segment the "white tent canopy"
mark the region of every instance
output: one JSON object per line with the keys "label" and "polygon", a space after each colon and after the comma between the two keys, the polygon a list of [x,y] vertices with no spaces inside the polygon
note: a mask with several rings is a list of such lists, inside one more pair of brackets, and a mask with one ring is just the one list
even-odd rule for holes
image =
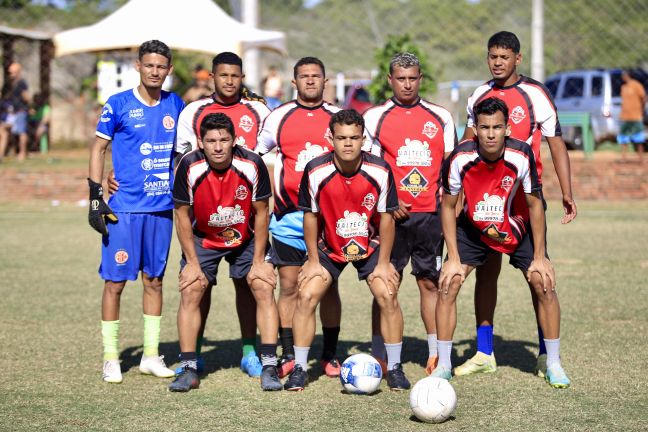
{"label": "white tent canopy", "polygon": [[241,23],[228,15],[211,0],[131,0],[112,14],[93,25],[67,30],[56,34],[53,39],[56,57],[78,53],[135,48],[147,40],[156,39],[163,41],[173,49],[197,51],[215,54],[225,51],[231,51],[241,55],[247,48],[257,48],[274,50],[286,55],[285,36],[282,32],[261,30]]}

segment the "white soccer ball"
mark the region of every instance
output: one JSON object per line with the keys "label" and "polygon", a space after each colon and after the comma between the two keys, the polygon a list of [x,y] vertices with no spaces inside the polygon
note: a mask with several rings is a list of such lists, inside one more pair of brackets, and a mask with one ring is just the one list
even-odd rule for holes
{"label": "white soccer ball", "polygon": [[455,409],[457,400],[455,391],[451,384],[447,380],[436,377],[426,377],[415,384],[410,394],[410,406],[414,414],[419,420],[430,423],[440,423],[446,420],[451,416]]}
{"label": "white soccer ball", "polygon": [[346,359],[341,366],[340,376],[340,380],[344,389],[348,392],[355,394],[370,394],[378,390],[382,377],[382,372],[381,367],[377,360],[370,355],[361,353],[353,355]]}

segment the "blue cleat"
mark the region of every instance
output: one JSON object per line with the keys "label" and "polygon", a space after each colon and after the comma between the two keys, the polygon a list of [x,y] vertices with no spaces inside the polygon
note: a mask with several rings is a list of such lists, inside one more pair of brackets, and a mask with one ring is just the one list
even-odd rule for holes
{"label": "blue cleat", "polygon": [[548,366],[545,375],[545,379],[551,387],[561,389],[568,388],[570,385],[570,380],[567,376],[564,370],[560,364],[553,364],[550,366]]}
{"label": "blue cleat", "polygon": [[251,352],[246,356],[241,359],[240,367],[242,371],[246,373],[251,377],[260,377],[262,372],[262,365],[259,358],[255,352]]}

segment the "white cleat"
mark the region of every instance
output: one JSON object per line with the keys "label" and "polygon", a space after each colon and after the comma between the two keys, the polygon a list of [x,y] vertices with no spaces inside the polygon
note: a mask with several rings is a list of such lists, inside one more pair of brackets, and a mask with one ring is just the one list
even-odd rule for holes
{"label": "white cleat", "polygon": [[103,366],[103,373],[102,377],[103,381],[110,383],[122,383],[123,379],[120,366],[119,360],[105,360]]}
{"label": "white cleat", "polygon": [[141,363],[140,361],[139,369],[142,374],[151,375],[162,378],[169,378],[175,376],[175,372],[167,367],[163,359],[165,356],[142,356]]}

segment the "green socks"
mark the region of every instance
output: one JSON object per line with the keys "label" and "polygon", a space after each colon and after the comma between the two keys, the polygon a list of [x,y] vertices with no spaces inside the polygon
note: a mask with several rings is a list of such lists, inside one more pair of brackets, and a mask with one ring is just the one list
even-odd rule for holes
{"label": "green socks", "polygon": [[256,348],[255,350],[256,342],[256,337],[251,337],[253,338],[242,338],[243,350],[243,355],[244,357],[248,355],[250,353],[256,353]]}
{"label": "green socks", "polygon": [[158,350],[160,335],[160,330],[161,316],[154,316],[143,314],[144,324],[143,353],[145,357],[157,356],[159,355]]}
{"label": "green socks", "polygon": [[118,342],[119,336],[119,326],[120,320],[114,321],[101,321],[101,328],[104,353],[103,355],[104,361],[113,360],[118,360],[119,358]]}

